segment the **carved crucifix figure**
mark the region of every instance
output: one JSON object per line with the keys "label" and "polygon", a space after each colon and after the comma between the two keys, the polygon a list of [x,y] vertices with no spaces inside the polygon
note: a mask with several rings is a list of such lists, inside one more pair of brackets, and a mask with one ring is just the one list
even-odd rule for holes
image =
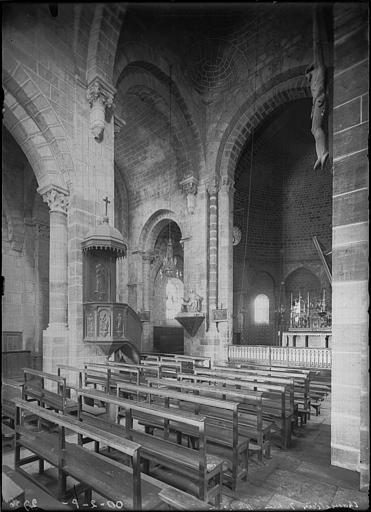
{"label": "carved crucifix figure", "polygon": [[327,137],[324,128],[324,119],[326,111],[326,69],[324,63],[323,51],[320,37],[319,22],[319,12],[315,9],[313,19],[313,40],[314,62],[306,70],[306,76],[309,82],[312,96],[312,110],[311,115],[312,123],[312,127],[311,131],[315,140],[317,159],[313,169],[315,170],[319,168],[323,169],[327,160],[329,155]]}
{"label": "carved crucifix figure", "polygon": [[108,204],[110,204],[110,202],[107,196],[103,198],[103,200],[106,204],[105,205],[105,217],[109,216],[108,215]]}

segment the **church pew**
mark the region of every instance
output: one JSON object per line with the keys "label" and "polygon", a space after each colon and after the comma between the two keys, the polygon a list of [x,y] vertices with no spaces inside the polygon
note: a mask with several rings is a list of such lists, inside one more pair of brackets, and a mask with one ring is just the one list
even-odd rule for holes
{"label": "church pew", "polygon": [[6,378],[2,377],[1,396],[1,406],[2,422],[8,424],[10,428],[14,428],[15,412],[15,408],[13,400],[15,398],[21,398],[22,394],[23,382],[14,379]]}
{"label": "church pew", "polygon": [[174,376],[178,373],[182,372],[183,365],[182,362],[177,361],[173,360],[165,361],[158,361],[142,359],[141,362],[141,366],[149,368],[158,368],[158,378],[165,377],[170,377]]}
{"label": "church pew", "polygon": [[[198,498],[207,502],[214,499],[216,507],[220,505],[222,489],[222,470],[225,465],[224,458],[210,454],[207,448],[205,433],[205,417],[178,410],[135,400],[129,400],[102,392],[84,389],[77,390],[79,405],[78,417],[83,424],[93,425],[105,432],[111,432],[137,442],[141,445],[141,457],[147,461],[154,463],[169,469],[175,474],[180,475],[184,485],[188,484],[191,491],[196,484]],[[194,450],[170,441],[169,435],[172,423],[176,423],[178,429],[180,425],[196,428],[199,444],[199,450]],[[83,411],[82,407],[84,398],[105,402],[110,406],[111,412],[105,418],[97,417]],[[134,419],[144,421],[149,424],[160,422],[166,435],[162,438],[155,437],[134,428]],[[119,424],[119,418],[125,416],[125,425]],[[130,384],[119,384],[123,386],[135,386]],[[99,446],[95,445],[95,450],[99,452]],[[114,411],[115,422],[112,413]],[[83,438],[79,441],[83,444]]]}
{"label": "church pew", "polygon": [[[22,398],[27,401],[37,401],[40,406],[59,411],[63,413],[70,413],[77,410],[77,402],[67,397],[66,379],[53,374],[31,369],[24,369],[24,380],[22,390]],[[48,383],[50,390],[45,387],[46,381]],[[54,386],[55,391],[52,390],[52,386]]]}
{"label": "church pew", "polygon": [[320,409],[321,403],[331,390],[331,385],[316,381],[319,372],[315,370],[306,369],[281,366],[267,365],[255,363],[239,363],[237,364],[231,364],[230,367],[238,368],[257,369],[274,371],[281,374],[286,373],[290,375],[295,374],[304,375],[308,377],[308,388],[309,406],[315,410],[317,417],[320,413]]}
{"label": "church pew", "polygon": [[309,379],[309,375],[296,372],[282,372],[274,370],[257,368],[258,369],[238,368],[223,366],[214,366],[215,371],[220,371],[228,373],[233,373],[237,375],[266,376],[274,378],[282,379],[281,384],[286,379],[288,383],[293,383],[294,400],[298,406],[298,412],[301,419],[305,423],[310,417]]}
{"label": "church pew", "polygon": [[121,381],[133,382],[134,383],[139,384],[141,376],[141,369],[133,365],[126,364],[122,363],[104,362],[106,363],[84,363],[84,375],[83,379],[85,386],[89,384],[89,371],[102,371],[106,373],[108,381],[106,385],[107,389],[111,382],[117,379]]}
{"label": "church pew", "polygon": [[[81,424],[81,422],[71,416],[62,415],[16,398],[16,428],[15,469],[47,492],[38,479],[26,471],[22,467],[36,460],[45,461],[58,469],[58,482],[57,497],[60,501],[65,498],[67,490],[66,485],[66,478],[68,474],[91,489],[112,501],[122,500],[131,508],[142,507],[139,456],[140,445],[114,435],[104,433],[93,427]],[[132,472],[123,467],[121,474],[117,474],[117,482],[114,481],[109,473],[109,468],[104,468],[93,452],[75,444],[66,441],[66,428],[70,432],[86,435],[99,442],[103,442],[120,451],[131,458],[133,467]],[[21,415],[23,410],[31,412],[39,418],[58,426],[58,434],[42,431],[36,432],[28,430]],[[21,458],[21,447],[31,451],[34,455]],[[100,473],[99,481],[96,473]],[[111,481],[107,480],[110,475]]]}
{"label": "church pew", "polygon": [[102,364],[119,369],[120,371],[121,367],[125,372],[125,369],[136,369],[139,373],[139,381],[137,381],[138,384],[143,381],[148,377],[158,377],[161,373],[161,368],[156,364],[151,365],[147,365],[131,363],[124,363],[112,361],[107,361]]}
{"label": "church pew", "polygon": [[286,400],[287,404],[292,404],[293,415],[293,421],[297,426],[298,420],[298,416],[299,406],[302,400],[302,396],[295,396],[294,389],[294,378],[278,377],[262,373],[258,374],[254,372],[242,371],[237,372],[229,371],[223,367],[223,369],[211,369],[213,370],[196,369],[194,372],[195,375],[201,375],[212,376],[236,380],[241,380],[265,384],[282,385],[286,387],[287,400]]}
{"label": "church pew", "polygon": [[24,491],[24,499],[18,504],[14,503],[12,508],[16,510],[20,507],[21,510],[32,510],[33,506],[36,505],[38,510],[53,510],[57,511],[62,510],[70,511],[71,508],[59,501],[49,493],[46,492],[18,472],[6,465],[2,465],[2,473],[5,474]]}
{"label": "church pew", "polygon": [[217,377],[210,375],[196,374],[198,375],[178,374],[177,377],[180,380],[187,380],[191,382],[214,384],[233,389],[248,389],[262,392],[263,408],[262,407],[263,419],[273,423],[271,430],[279,433],[281,440],[281,448],[286,449],[290,446],[291,442],[292,423],[295,421],[293,395],[292,390],[288,389],[286,385],[281,385],[264,382],[260,382],[253,380],[248,380],[234,379],[223,377]]}
{"label": "church pew", "polygon": [[191,371],[192,370],[197,367],[211,368],[211,358],[204,356],[193,356],[180,354],[162,353],[155,353],[145,352],[141,354],[141,359],[149,361],[154,361],[159,362],[169,360],[173,360],[177,362],[181,361],[187,363],[190,367]]}
{"label": "church pew", "polygon": [[[199,414],[205,414],[209,420],[206,426],[207,442],[212,453],[221,454],[229,460],[230,472],[225,472],[224,477],[227,483],[231,485],[234,491],[238,481],[246,478],[248,469],[248,447],[251,434],[256,434],[250,425],[245,425],[245,432],[240,433],[238,423],[239,403],[174,391],[173,390],[141,386],[118,384],[117,389],[117,394],[126,393],[139,398],[160,402],[173,410],[179,407],[181,411],[189,411]],[[179,435],[187,436],[192,442],[195,437],[194,429],[176,424],[173,430]],[[161,428],[161,423],[153,420],[151,425],[147,423],[147,432],[150,428]],[[205,407],[209,408],[207,412]]]}
{"label": "church pew", "polygon": [[[32,500],[37,500],[37,506],[47,510],[70,510],[71,498],[76,498],[76,493],[85,492],[85,506],[97,507],[96,501],[91,499],[93,491],[126,510],[168,510],[170,505],[172,510],[183,510],[186,503],[188,510],[211,510],[211,506],[194,497],[152,477],[140,472],[140,445],[113,433],[105,433],[94,427],[84,424],[70,416],[62,416],[31,403],[18,399],[17,408],[17,439],[15,463],[16,472],[3,465],[3,470],[16,481],[25,492],[32,508]],[[118,462],[66,440],[66,432],[87,436],[131,458],[131,467]],[[50,494],[50,490],[43,486],[39,479],[22,467],[33,461],[43,459],[49,461],[58,471],[58,485],[57,489],[58,499]],[[35,432],[28,430],[22,417],[27,410],[29,415],[38,416],[58,426],[58,435],[47,432]],[[80,484],[67,491],[67,476],[75,478]],[[21,458],[21,447],[31,451],[34,455]]]}
{"label": "church pew", "polygon": [[[239,424],[244,425],[246,433],[252,442],[249,443],[249,449],[254,450],[259,449],[259,459],[261,460],[264,453],[268,459],[270,456],[270,439],[271,423],[263,421],[262,412],[262,392],[247,390],[234,390],[221,387],[198,384],[168,378],[156,379],[147,379],[147,385],[179,390],[181,392],[190,392],[196,395],[207,396],[218,399],[237,401],[240,405]],[[242,428],[239,428],[239,433],[243,432]],[[201,411],[207,413],[203,408]]]}

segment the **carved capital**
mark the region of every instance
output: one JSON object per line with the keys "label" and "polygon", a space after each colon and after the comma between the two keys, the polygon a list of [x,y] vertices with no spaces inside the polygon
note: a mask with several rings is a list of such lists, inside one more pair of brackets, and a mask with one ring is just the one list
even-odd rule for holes
{"label": "carved capital", "polygon": [[187,207],[188,213],[193,214],[195,207],[195,196],[198,190],[198,180],[195,176],[190,176],[180,181],[180,185],[183,191],[186,195],[187,201]]}
{"label": "carved capital", "polygon": [[213,179],[207,183],[206,186],[208,192],[210,196],[219,194],[218,193],[220,188],[219,180]]}
{"label": "carved capital", "polygon": [[42,195],[43,201],[47,203],[51,212],[58,212],[62,213],[67,214],[68,207],[69,203],[69,196],[67,191],[59,187],[54,186],[44,189],[38,190],[41,195]]}
{"label": "carved capital", "polygon": [[90,128],[96,141],[100,143],[103,139],[103,135],[105,126],[106,114],[106,110],[111,108],[113,105],[113,100],[116,90],[100,78],[96,77],[89,84],[87,92],[87,99],[91,107],[90,116]]}
{"label": "carved capital", "polygon": [[193,176],[189,176],[181,181],[180,185],[182,189],[185,194],[191,194],[196,195],[198,190],[198,180],[197,178]]}
{"label": "carved capital", "polygon": [[97,77],[90,82],[87,91],[87,99],[91,108],[95,103],[99,103],[107,108],[111,108],[113,104],[113,101],[116,90],[110,86],[100,78]]}

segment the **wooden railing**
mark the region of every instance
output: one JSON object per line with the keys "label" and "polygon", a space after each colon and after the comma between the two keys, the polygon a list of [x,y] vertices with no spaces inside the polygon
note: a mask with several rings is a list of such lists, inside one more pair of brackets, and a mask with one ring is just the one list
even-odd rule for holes
{"label": "wooden railing", "polygon": [[304,348],[284,347],[255,345],[228,345],[228,358],[229,362],[251,362],[270,365],[279,365],[291,367],[321,368],[326,369],[331,369],[331,349],[321,348]]}

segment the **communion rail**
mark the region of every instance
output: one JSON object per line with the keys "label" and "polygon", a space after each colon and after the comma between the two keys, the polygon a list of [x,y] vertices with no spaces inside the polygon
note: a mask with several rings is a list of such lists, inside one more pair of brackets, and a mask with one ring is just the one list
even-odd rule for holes
{"label": "communion rail", "polygon": [[280,365],[288,367],[299,367],[325,369],[331,369],[331,349],[321,348],[306,348],[284,347],[257,345],[228,345],[228,361],[232,363],[245,362],[251,362],[269,365]]}

